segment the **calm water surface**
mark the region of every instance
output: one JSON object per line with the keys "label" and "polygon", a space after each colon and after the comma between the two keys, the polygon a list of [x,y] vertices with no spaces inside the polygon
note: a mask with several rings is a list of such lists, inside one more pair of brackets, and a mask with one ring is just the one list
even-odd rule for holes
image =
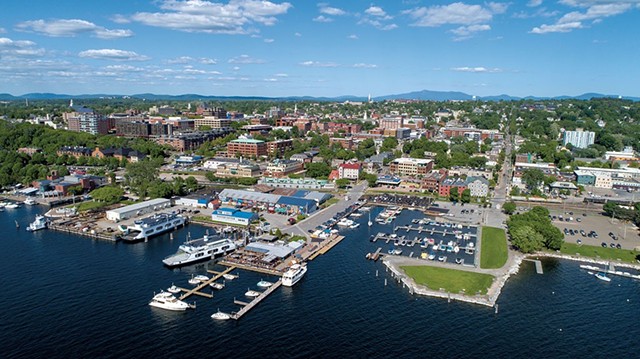
{"label": "calm water surface", "polygon": [[[154,293],[173,284],[185,287],[192,274],[204,274],[207,268],[220,270],[211,262],[174,270],[163,267],[161,259],[174,252],[190,231],[193,237],[202,235],[206,229],[193,225],[174,232],[174,241],[165,235],[144,243],[133,244],[104,242],[48,231],[28,233],[24,228],[42,208],[25,207],[0,213],[0,224],[3,231],[0,242],[2,285],[0,302],[0,358],[63,358],[86,357],[122,358],[231,357],[376,357],[465,357],[634,358],[640,350],[640,282],[615,276],[609,284],[589,276],[573,261],[544,260],[544,275],[537,275],[531,263],[524,264],[520,272],[508,281],[498,301],[499,314],[491,308],[424,297],[414,297],[388,277],[383,265],[364,260],[365,254],[384,244],[368,242],[369,236],[380,231],[391,231],[390,227],[376,224],[370,229],[366,226],[367,216],[360,217],[361,228],[346,232],[347,238],[329,252],[309,264],[309,272],[295,287],[279,289],[239,321],[217,322],[209,317],[219,309],[228,312],[239,309],[233,303],[234,297],[244,301],[247,288],[255,289],[257,281],[276,279],[244,271],[211,299],[192,297],[187,301],[197,301],[197,310],[183,313],[166,312],[146,305]],[[420,215],[416,212],[406,212],[393,225],[406,224]],[[22,227],[16,231],[14,220],[18,220]]]}

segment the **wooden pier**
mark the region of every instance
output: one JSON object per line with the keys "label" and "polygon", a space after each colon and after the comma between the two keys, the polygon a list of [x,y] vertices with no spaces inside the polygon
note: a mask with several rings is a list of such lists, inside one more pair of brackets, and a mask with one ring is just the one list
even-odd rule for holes
{"label": "wooden pier", "polygon": [[47,228],[51,230],[71,234],[73,234],[93,239],[104,240],[114,242],[119,241],[121,238],[117,232],[97,232],[89,230],[83,231],[82,228],[76,228],[71,226],[65,225],[68,221],[61,224],[50,222]]}
{"label": "wooden pier", "polygon": [[536,272],[538,274],[543,274],[543,270],[542,265],[540,260],[528,259],[524,259],[524,260],[532,262],[535,264]]}
{"label": "wooden pier", "polygon": [[281,279],[276,282],[270,287],[268,288],[257,297],[248,303],[244,302],[234,299],[234,304],[240,305],[243,307],[239,311],[231,314],[230,317],[235,320],[239,320],[242,316],[248,312],[275,290],[283,284]]}
{"label": "wooden pier", "polygon": [[226,266],[232,266],[239,269],[246,270],[269,275],[279,276],[283,275],[281,271],[265,268],[258,267],[244,264],[237,263],[233,261],[223,260],[217,263]]}
{"label": "wooden pier", "polygon": [[186,292],[179,297],[180,300],[183,300],[194,294],[208,298],[212,298],[214,296],[211,294],[200,292],[203,288],[207,287],[214,282],[226,274],[237,268],[234,266],[230,266],[225,271],[221,272],[213,272],[218,274],[213,276],[213,277],[206,281],[202,282],[194,288],[189,290],[181,288],[180,289]]}
{"label": "wooden pier", "polygon": [[344,236],[336,236],[331,239],[327,241],[324,242],[325,244],[309,257],[308,260],[312,260],[316,258],[318,255],[327,253],[327,252],[340,242],[346,237]]}

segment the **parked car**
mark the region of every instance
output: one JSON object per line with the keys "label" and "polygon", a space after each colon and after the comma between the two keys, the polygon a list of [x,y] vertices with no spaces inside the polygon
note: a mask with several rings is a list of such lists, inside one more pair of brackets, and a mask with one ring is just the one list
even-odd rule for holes
{"label": "parked car", "polygon": [[296,223],[296,219],[292,217],[291,216],[288,220],[289,224],[292,225]]}

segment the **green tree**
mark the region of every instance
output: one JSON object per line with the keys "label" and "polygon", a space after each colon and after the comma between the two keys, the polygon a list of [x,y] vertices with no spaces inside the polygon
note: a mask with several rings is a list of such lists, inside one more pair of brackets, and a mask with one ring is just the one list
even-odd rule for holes
{"label": "green tree", "polygon": [[196,191],[198,188],[198,182],[194,176],[189,176],[188,178],[187,176],[185,183],[186,189],[190,192]]}
{"label": "green tree", "polygon": [[350,184],[350,180],[346,179],[337,179],[335,182],[336,186],[339,188],[345,188]]}
{"label": "green tree", "polygon": [[544,181],[546,177],[544,173],[538,169],[528,169],[522,172],[522,180],[526,185],[529,190],[533,190],[539,187]]}
{"label": "green tree", "polygon": [[116,203],[121,199],[124,194],[124,190],[122,188],[115,186],[105,186],[94,190],[90,192],[90,195],[95,201],[111,203]]}
{"label": "green tree", "polygon": [[515,203],[513,202],[508,202],[504,204],[503,209],[504,213],[508,215],[512,215],[516,211],[517,207]]}
{"label": "green tree", "polygon": [[461,202],[464,203],[469,203],[471,200],[471,190],[467,188],[462,191],[461,198]]}
{"label": "green tree", "polygon": [[383,141],[383,142],[380,149],[381,152],[385,152],[388,151],[393,152],[396,148],[398,145],[398,140],[394,137],[386,137]]}
{"label": "green tree", "polygon": [[331,172],[331,167],[327,164],[323,162],[318,162],[316,163],[311,163],[307,164],[306,176],[311,177],[311,178],[328,177]]}
{"label": "green tree", "polygon": [[453,202],[458,201],[460,196],[458,187],[455,186],[450,189],[449,198],[449,200]]}
{"label": "green tree", "polygon": [[518,248],[521,252],[526,253],[532,253],[541,249],[543,245],[543,236],[537,232],[530,226],[524,225],[526,226],[521,226],[510,232],[512,242],[514,246]]}

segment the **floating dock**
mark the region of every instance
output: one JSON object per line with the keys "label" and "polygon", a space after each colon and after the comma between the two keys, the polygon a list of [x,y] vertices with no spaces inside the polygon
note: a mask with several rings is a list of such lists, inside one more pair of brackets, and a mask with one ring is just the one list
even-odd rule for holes
{"label": "floating dock", "polygon": [[538,274],[543,274],[543,270],[541,261],[540,260],[528,259],[522,259],[525,261],[529,261],[534,263],[535,265],[537,275]]}
{"label": "floating dock", "polygon": [[235,266],[231,266],[222,272],[213,272],[218,274],[213,276],[213,277],[206,281],[202,282],[194,288],[189,290],[181,288],[180,289],[186,292],[180,296],[178,299],[183,300],[194,294],[208,298],[212,298],[213,296],[212,294],[206,293],[201,292],[202,289],[209,286],[209,285],[230,272],[236,268]]}
{"label": "floating dock", "polygon": [[613,264],[610,263],[608,267],[609,268],[604,268],[588,265],[580,265],[580,268],[590,270],[601,272],[614,275],[636,279],[640,279],[640,275],[634,274],[632,274],[628,272],[624,272],[616,270]]}
{"label": "floating dock", "polygon": [[280,279],[272,285],[272,286],[268,288],[257,297],[250,302],[245,302],[234,299],[234,304],[240,305],[243,307],[237,312],[230,314],[231,319],[238,320],[247,313],[253,308],[270,294],[282,285],[282,280]]}

